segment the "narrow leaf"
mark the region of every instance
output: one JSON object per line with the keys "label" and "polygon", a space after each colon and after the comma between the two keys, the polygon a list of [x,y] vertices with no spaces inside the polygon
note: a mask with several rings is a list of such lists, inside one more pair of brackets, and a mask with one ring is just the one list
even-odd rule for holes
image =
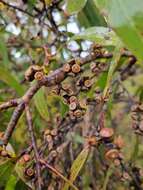
{"label": "narrow leaf", "polygon": [[21,180],[20,180],[16,183],[15,190],[20,190],[18,189],[23,190],[27,190],[28,188],[28,186]]}
{"label": "narrow leaf", "polygon": [[89,2],[88,0],[85,6],[78,14],[78,19],[80,23],[80,25],[85,27],[87,28],[93,26],[105,26],[107,25],[103,16],[102,18],[102,15],[100,15],[99,11],[95,5],[93,0],[90,0]]}
{"label": "narrow leaf", "polygon": [[142,53],[143,47],[143,37],[142,33],[143,29],[143,21],[142,23],[143,17],[143,1],[141,0],[94,0],[94,1],[102,14],[106,17],[107,22],[114,30],[121,39],[124,42],[128,49],[132,51],[135,56],[141,61],[143,60],[143,51]]}
{"label": "narrow leaf", "polygon": [[11,175],[7,182],[5,189],[6,190],[15,190],[15,186],[17,182],[17,178],[13,175]]}
{"label": "narrow leaf", "polygon": [[[71,168],[70,172],[70,176],[69,179],[71,182],[72,183],[74,182],[79,173],[83,167],[88,157],[90,150],[90,146],[89,148],[88,146],[84,148],[77,157],[74,161]],[[62,190],[68,190],[69,188],[69,184],[65,183],[65,184]]]}
{"label": "narrow leaf", "polygon": [[119,40],[115,33],[110,29],[106,27],[91,27],[82,32],[72,37],[72,39],[76,40],[80,39],[93,41],[102,45],[107,46],[115,46],[117,45]]}
{"label": "narrow leaf", "polygon": [[23,95],[24,91],[22,87],[18,82],[14,75],[13,75],[5,68],[1,66],[0,67],[0,80],[4,82],[11,87],[15,89],[18,94],[19,95]]}
{"label": "narrow leaf", "polygon": [[[34,189],[34,187],[31,181],[26,178],[24,174],[25,169],[26,165],[22,163],[19,161],[18,161],[15,166],[15,170],[18,176],[26,185],[32,189]],[[16,188],[14,189],[18,189],[18,187],[16,183]]]}
{"label": "narrow leaf", "polygon": [[120,49],[122,47],[118,44],[119,45],[115,48],[114,53],[110,66],[107,77],[106,85],[103,92],[103,97],[106,97],[107,94],[113,77],[113,74],[118,64],[121,54]]}
{"label": "narrow leaf", "polygon": [[12,172],[14,168],[14,164],[10,161],[6,161],[8,162],[4,162],[4,163],[0,165],[0,187],[4,186],[6,183]]}
{"label": "narrow leaf", "polygon": [[9,61],[8,57],[8,53],[7,48],[2,37],[0,37],[0,54],[2,58],[2,64],[6,67],[8,67]]}
{"label": "narrow leaf", "polygon": [[34,99],[35,105],[38,111],[42,118],[46,120],[47,122],[49,119],[49,114],[48,109],[47,102],[44,92],[44,88],[42,88],[35,94]]}
{"label": "narrow leaf", "polygon": [[85,5],[87,1],[88,0],[67,0],[67,2],[66,11],[70,14],[74,14],[80,11]]}

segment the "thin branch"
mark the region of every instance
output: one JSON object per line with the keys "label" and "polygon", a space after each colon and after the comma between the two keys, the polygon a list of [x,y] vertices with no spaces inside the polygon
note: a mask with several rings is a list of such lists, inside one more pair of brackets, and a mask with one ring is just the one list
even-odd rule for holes
{"label": "thin branch", "polygon": [[38,90],[41,86],[40,83],[36,82],[38,83],[35,84],[30,88],[29,89],[21,99],[18,105],[15,109],[8,125],[4,135],[3,140],[3,141],[6,146],[13,132],[20,117],[24,110],[25,106],[26,103],[27,105],[33,96]]}
{"label": "thin branch", "polygon": [[74,189],[77,190],[79,189],[72,183],[71,182],[70,180],[69,180],[65,177],[55,168],[49,164],[45,161],[41,159],[40,158],[40,163],[44,165],[54,173],[66,182]]}
{"label": "thin branch", "polygon": [[[19,11],[25,14],[26,14],[31,17],[34,18],[37,16],[35,15],[33,15],[29,12],[25,10],[21,9],[21,8],[14,5],[8,3],[3,0],[0,0],[0,2],[1,2],[5,5],[11,8]],[[50,29],[52,28],[47,24],[39,19],[39,23],[43,24],[49,28]]]}
{"label": "thin branch", "polygon": [[39,154],[36,142],[36,138],[35,138],[33,129],[32,116],[28,105],[25,105],[26,116],[28,127],[29,133],[31,140],[32,145],[34,153],[34,155],[36,163],[36,171],[38,182],[38,190],[41,190],[42,186],[41,188],[41,171],[39,159]]}
{"label": "thin branch", "polygon": [[[7,128],[5,132],[5,134],[3,138],[3,141],[5,145],[7,144],[13,132],[20,117],[24,110],[25,104],[28,105],[30,101],[32,98],[41,87],[44,86],[48,87],[51,86],[58,84],[60,84],[67,76],[68,75],[64,72],[62,67],[58,69],[57,69],[47,76],[43,76],[42,80],[39,81],[29,88],[27,92],[25,93],[23,97],[21,97],[18,105],[14,111]],[[98,58],[111,58],[112,56],[112,54],[101,54],[96,55],[93,51],[93,54],[90,55],[84,58],[80,58],[81,64],[82,65],[92,61]],[[70,61],[74,61],[74,58],[73,60]]]}
{"label": "thin branch", "polygon": [[2,0],[0,0],[0,2],[1,2],[5,5],[12,8],[24,13],[25,14],[26,14],[31,17],[36,17],[34,16],[29,12],[25,10],[21,9],[21,8],[14,5],[8,3]]}
{"label": "thin branch", "polygon": [[20,103],[16,108],[14,111],[9,123],[5,132],[3,139],[2,139],[4,144],[7,145],[8,142],[13,132],[18,121],[20,117],[23,112],[24,108],[24,103]]}
{"label": "thin branch", "polygon": [[5,103],[0,104],[0,111],[13,107],[16,107],[17,106],[19,102],[17,101],[20,99],[14,99],[7,102],[3,102]]}

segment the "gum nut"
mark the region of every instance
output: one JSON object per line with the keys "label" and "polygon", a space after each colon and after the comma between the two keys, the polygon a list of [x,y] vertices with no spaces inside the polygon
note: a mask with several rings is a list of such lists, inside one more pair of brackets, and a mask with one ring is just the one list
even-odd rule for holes
{"label": "gum nut", "polygon": [[23,157],[24,161],[27,162],[29,161],[31,157],[30,156],[29,154],[24,154]]}
{"label": "gum nut", "polygon": [[72,102],[71,104],[70,102],[69,109],[71,110],[75,110],[77,106],[76,102]]}
{"label": "gum nut", "polygon": [[114,134],[114,132],[112,128],[110,128],[104,127],[106,128],[102,128],[100,131],[100,136],[103,138],[111,138]]}
{"label": "gum nut", "polygon": [[118,148],[122,148],[124,145],[124,140],[123,139],[120,135],[116,138],[115,138],[114,142],[117,146]]}
{"label": "gum nut", "polygon": [[72,67],[72,72],[75,73],[79,73],[81,69],[79,64],[74,64]]}
{"label": "gum nut", "polygon": [[106,151],[105,158],[109,160],[113,159],[113,160],[118,158],[119,157],[119,153],[117,149],[113,149],[109,150],[107,153]]}
{"label": "gum nut", "polygon": [[67,63],[63,65],[63,71],[65,72],[69,72],[70,70],[70,65],[71,64]]}
{"label": "gum nut", "polygon": [[70,103],[75,102],[77,103],[78,101],[76,96],[71,96],[69,99],[69,101]]}

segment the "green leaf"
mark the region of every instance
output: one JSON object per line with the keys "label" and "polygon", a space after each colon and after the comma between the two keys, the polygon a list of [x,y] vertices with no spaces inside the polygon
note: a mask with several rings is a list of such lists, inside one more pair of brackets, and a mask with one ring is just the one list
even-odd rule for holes
{"label": "green leaf", "polygon": [[104,181],[102,190],[106,190],[107,188],[107,186],[111,176],[113,173],[114,168],[112,164],[111,164],[108,169],[106,174],[105,179]]}
{"label": "green leaf", "polygon": [[125,44],[129,50],[131,50],[136,57],[141,61],[143,60],[143,32],[142,34],[143,28],[143,1],[141,0],[94,0],[94,1],[100,10],[102,14],[106,17],[107,22],[114,30],[121,39]]}
{"label": "green leaf", "polygon": [[87,1],[88,0],[67,0],[66,11],[70,14],[75,14],[81,10],[85,5]]}
{"label": "green leaf", "polygon": [[20,180],[16,183],[15,190],[27,190],[28,188],[28,186],[21,180]]}
{"label": "green leaf", "polygon": [[13,175],[11,175],[7,182],[5,189],[6,190],[15,190],[15,186],[17,182],[17,178]]}
{"label": "green leaf", "polygon": [[85,27],[87,28],[93,26],[105,26],[107,25],[103,16],[102,18],[102,15],[100,15],[99,11],[95,5],[93,0],[90,0],[89,2],[88,0],[85,6],[78,14],[78,19],[80,23],[80,25]]}
{"label": "green leaf", "polygon": [[110,29],[106,27],[91,27],[82,32],[72,37],[72,39],[76,40],[80,39],[93,41],[102,45],[107,46],[116,46],[118,44],[119,40],[115,33]]}
{"label": "green leaf", "polygon": [[[33,185],[30,179],[29,181],[25,176],[24,173],[26,165],[25,166],[25,162],[24,164],[19,161],[18,161],[15,166],[15,170],[18,176],[22,181],[22,182],[32,189],[34,189]],[[16,189],[18,189],[18,185],[16,183]]]}
{"label": "green leaf", "polygon": [[69,110],[69,106],[63,102],[62,98],[60,98],[60,113],[63,119],[64,117]]}
{"label": "green leaf", "polygon": [[49,114],[48,109],[47,102],[44,91],[44,88],[42,88],[35,94],[34,99],[35,105],[38,111],[42,118],[46,120],[47,122],[49,119]]}
{"label": "green leaf", "polygon": [[24,91],[24,90],[20,84],[18,82],[14,75],[13,75],[9,72],[10,71],[5,68],[1,66],[0,67],[0,80],[4,82],[11,87],[15,89],[19,96],[20,94],[20,96],[23,95]]}
{"label": "green leaf", "polygon": [[[70,179],[71,183],[73,183],[81,170],[83,167],[88,157],[90,151],[90,147],[86,146],[80,153],[74,161],[71,167],[69,181]],[[62,190],[68,190],[69,188],[69,184],[65,183],[65,184]]]}
{"label": "green leaf", "polygon": [[112,81],[114,72],[118,64],[121,54],[120,49],[121,49],[121,45],[119,43],[118,46],[117,45],[114,51],[113,57],[110,65],[107,77],[106,85],[103,92],[103,97],[107,97],[106,96],[110,87],[111,81]]}
{"label": "green leaf", "polygon": [[6,67],[8,67],[9,61],[8,57],[8,53],[7,48],[2,37],[0,37],[0,55],[2,58],[2,64]]}
{"label": "green leaf", "polygon": [[107,78],[108,73],[106,72],[105,72],[100,76],[99,77],[97,83],[97,87],[98,85],[101,89],[102,91],[104,89],[106,84]]}
{"label": "green leaf", "polygon": [[10,161],[6,161],[8,162],[4,162],[4,163],[0,165],[0,187],[4,186],[6,183],[8,179],[11,175],[12,172],[14,168],[14,164]]}
{"label": "green leaf", "polygon": [[30,13],[33,9],[35,5],[37,0],[28,0],[28,11],[30,11]]}

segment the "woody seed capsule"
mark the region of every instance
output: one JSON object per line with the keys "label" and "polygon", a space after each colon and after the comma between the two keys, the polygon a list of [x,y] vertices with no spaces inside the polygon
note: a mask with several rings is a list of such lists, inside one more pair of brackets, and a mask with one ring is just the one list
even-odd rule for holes
{"label": "woody seed capsule", "polygon": [[29,177],[33,177],[34,175],[34,170],[31,168],[29,168],[25,170],[25,174]]}
{"label": "woody seed capsule", "polygon": [[75,117],[80,118],[82,115],[82,111],[78,109],[74,111],[74,116],[77,116]]}
{"label": "woody seed capsule", "polygon": [[51,153],[52,157],[56,157],[57,156],[57,152],[55,150],[51,151]]}
{"label": "woody seed capsule", "polygon": [[114,134],[114,132],[112,128],[103,128],[99,131],[101,132],[99,133],[102,138],[111,138]]}
{"label": "woody seed capsule", "polygon": [[71,104],[70,102],[69,109],[73,111],[74,110],[75,110],[77,106],[76,102],[72,102]]}
{"label": "woody seed capsule", "polygon": [[98,144],[97,140],[95,136],[91,137],[89,137],[88,140],[88,144],[92,146],[94,146]]}
{"label": "woody seed capsule", "polygon": [[39,66],[37,65],[33,65],[31,66],[26,70],[25,74],[25,78],[27,81],[31,81],[34,80],[34,76],[36,72],[41,72],[42,70],[43,69]]}
{"label": "woody seed capsule", "polygon": [[59,153],[62,153],[63,151],[63,147],[61,146],[60,145],[57,149],[58,154]]}
{"label": "woody seed capsule", "polygon": [[113,149],[109,150],[105,155],[105,158],[110,160],[111,158],[113,160],[118,158],[119,157],[119,153],[117,149]]}
{"label": "woody seed capsule", "polygon": [[30,155],[28,154],[24,154],[23,157],[24,161],[27,162],[30,160]]}
{"label": "woody seed capsule", "polygon": [[2,150],[0,154],[1,156],[5,157],[9,156],[8,155],[7,151],[3,150]]}
{"label": "woody seed capsule", "polygon": [[74,64],[72,67],[72,72],[75,73],[79,73],[81,69],[79,64]]}
{"label": "woody seed capsule", "polygon": [[57,129],[53,129],[51,132],[52,137],[53,136],[56,136],[58,132]]}
{"label": "woody seed capsule", "polygon": [[51,135],[47,135],[46,138],[47,142],[49,142],[49,144],[52,140],[52,136]]}
{"label": "woody seed capsule", "polygon": [[77,103],[78,101],[76,96],[71,96],[69,99],[69,101],[70,103],[75,102]]}
{"label": "woody seed capsule", "polygon": [[122,137],[120,136],[119,136],[114,140],[114,144],[119,148],[122,148],[124,145],[124,141]]}
{"label": "woody seed capsule", "polygon": [[42,80],[44,75],[43,72],[36,72],[34,76],[35,79],[40,81],[41,80]]}
{"label": "woody seed capsule", "polygon": [[70,89],[70,85],[68,84],[62,84],[62,88],[66,91],[66,90]]}
{"label": "woody seed capsule", "polygon": [[50,129],[46,129],[44,133],[45,136],[49,135],[51,131]]}
{"label": "woody seed capsule", "polygon": [[82,109],[86,109],[87,107],[86,101],[87,100],[83,99],[79,101],[79,104]]}
{"label": "woody seed capsule", "polygon": [[63,71],[65,72],[69,72],[71,68],[69,63],[67,63],[63,65]]}
{"label": "woody seed capsule", "polygon": [[84,86],[88,88],[92,86],[92,81],[88,79],[89,80],[85,80],[84,82]]}

